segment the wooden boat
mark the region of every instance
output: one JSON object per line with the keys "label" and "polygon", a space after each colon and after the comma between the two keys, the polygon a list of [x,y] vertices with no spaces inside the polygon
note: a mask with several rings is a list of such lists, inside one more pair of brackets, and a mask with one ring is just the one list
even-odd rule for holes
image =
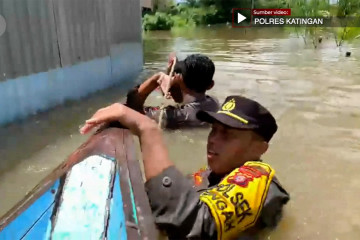
{"label": "wooden boat", "polygon": [[0,240],[29,239],[33,240],[48,239],[126,239],[132,240],[141,239],[158,239],[158,233],[153,220],[147,196],[145,192],[143,180],[139,163],[136,158],[135,147],[131,133],[127,130],[114,127],[109,127],[98,132],[93,135],[50,174],[46,177],[29,193],[0,219]]}

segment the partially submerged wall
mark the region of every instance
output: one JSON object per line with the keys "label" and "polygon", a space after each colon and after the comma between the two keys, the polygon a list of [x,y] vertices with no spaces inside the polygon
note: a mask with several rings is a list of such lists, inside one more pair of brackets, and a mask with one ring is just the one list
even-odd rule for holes
{"label": "partially submerged wall", "polygon": [[141,33],[141,17],[140,0],[36,0],[32,1],[26,0],[13,1],[9,0],[0,0],[0,13],[6,21],[6,30],[0,37],[0,125],[45,110],[62,103],[66,100],[78,99],[98,90],[103,89],[135,76],[141,71],[143,64],[143,57]]}

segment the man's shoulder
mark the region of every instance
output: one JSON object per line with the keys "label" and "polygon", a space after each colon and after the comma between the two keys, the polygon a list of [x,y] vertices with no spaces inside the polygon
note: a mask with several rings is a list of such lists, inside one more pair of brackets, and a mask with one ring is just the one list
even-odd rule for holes
{"label": "man's shoulder", "polygon": [[275,228],[283,217],[283,211],[284,207],[290,199],[290,196],[286,190],[281,186],[276,178],[274,178],[270,185],[264,204],[259,221],[259,227],[262,228],[266,227],[269,228]]}
{"label": "man's shoulder", "polygon": [[262,161],[253,161],[245,163],[242,167],[233,170],[232,175],[227,180],[239,186],[248,186],[249,182],[262,177],[265,176],[264,180],[269,181],[268,188],[261,189],[266,192],[266,199],[263,206],[265,206],[269,203],[276,201],[278,205],[284,205],[289,201],[290,197],[289,193],[285,189],[278,178],[275,174],[275,170],[267,163],[263,163]]}
{"label": "man's shoulder", "polygon": [[215,97],[214,96],[206,95],[205,100],[201,103],[202,107],[202,110],[207,111],[213,111],[215,112],[219,110],[220,106],[219,100]]}
{"label": "man's shoulder", "polygon": [[205,95],[205,98],[200,99],[202,100],[197,100],[193,102],[182,105],[185,106],[195,108],[198,110],[211,111],[216,111],[218,110],[220,106],[219,102],[217,98],[209,95]]}
{"label": "man's shoulder", "polygon": [[258,161],[245,163],[245,165],[235,169],[229,174],[222,179],[218,185],[211,187],[200,195],[200,200],[206,203],[210,209],[216,222],[218,229],[221,229],[223,235],[234,234],[244,231],[252,227],[256,227],[260,222],[261,226],[270,227],[275,227],[281,218],[283,205],[289,200],[289,195],[281,185],[279,181],[275,176],[275,172],[270,165]]}
{"label": "man's shoulder", "polygon": [[185,104],[178,105],[174,106],[167,106],[166,109],[166,115],[165,115],[169,128],[194,127],[208,127],[208,124],[199,120],[196,116],[197,112],[202,110],[205,111],[214,111],[214,112],[218,111],[219,107],[218,101],[214,97],[206,96],[204,99]]}
{"label": "man's shoulder", "polygon": [[231,173],[224,177],[218,185],[207,190],[200,195],[200,200],[208,205],[216,223],[220,236],[226,238],[231,238],[236,236],[240,233],[256,225],[262,210],[262,207],[265,201],[267,192],[271,184],[274,174],[274,170],[267,164],[260,162],[247,162],[244,166],[234,169]]}
{"label": "man's shoulder", "polygon": [[[258,227],[264,227],[273,228],[277,226],[283,215],[283,209],[284,207],[290,199],[290,195],[285,189],[278,178],[275,175],[275,171],[269,164],[258,161],[250,162],[245,164],[242,168],[246,168],[249,167],[254,169],[259,170],[265,174],[269,171],[264,171],[266,172],[260,170],[264,167],[269,167],[270,171],[273,171],[274,173],[271,178],[267,179],[271,181],[267,189],[263,189],[264,193],[266,197],[261,210],[261,214],[259,218],[257,223]],[[252,175],[256,178],[256,173]],[[258,178],[261,175],[257,175]]]}
{"label": "man's shoulder", "polygon": [[219,103],[218,98],[214,96],[210,95],[206,95],[208,94],[204,95],[206,96],[206,101],[210,101],[214,102]]}
{"label": "man's shoulder", "polygon": [[290,199],[290,195],[280,182],[278,178],[275,175],[272,180],[271,185],[272,185],[274,190],[278,191],[283,197],[284,195],[284,203],[288,203],[286,202]]}

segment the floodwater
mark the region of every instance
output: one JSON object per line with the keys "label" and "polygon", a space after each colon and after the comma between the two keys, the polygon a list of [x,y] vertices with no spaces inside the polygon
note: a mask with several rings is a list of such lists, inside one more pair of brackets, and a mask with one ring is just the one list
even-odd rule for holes
{"label": "floodwater", "polygon": [[[305,47],[303,39],[277,28],[257,29],[233,29],[227,26],[217,26],[170,32],[152,32],[144,35],[145,58],[145,70],[136,81],[141,81],[152,73],[164,70],[169,52],[176,51],[181,59],[191,53],[202,53],[211,57],[216,64],[215,87],[209,94],[216,96],[222,102],[227,95],[240,94],[256,99],[272,111],[278,121],[279,129],[263,159],[274,167],[280,180],[291,195],[291,199],[286,208],[283,220],[275,231],[264,234],[263,239],[298,240],[353,240],[360,239],[360,110],[360,47],[354,43],[342,49],[337,49],[334,40],[325,38],[318,48],[314,49],[311,43]],[[98,108],[123,99],[127,86],[100,92],[80,102],[67,104],[52,111],[32,117],[23,122],[10,125],[0,129],[0,216],[8,209],[88,137],[78,135],[79,125]],[[166,138],[171,158],[184,173],[191,173],[206,164],[206,146],[207,130],[166,132]],[[160,104],[159,95],[155,93],[148,100],[147,104]],[[350,59],[345,57],[345,51],[352,51]]]}

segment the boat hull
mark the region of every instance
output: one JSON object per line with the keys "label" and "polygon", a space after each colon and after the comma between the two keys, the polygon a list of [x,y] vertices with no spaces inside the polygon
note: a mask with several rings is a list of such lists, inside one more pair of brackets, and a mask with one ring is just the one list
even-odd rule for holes
{"label": "boat hull", "polygon": [[50,174],[45,178],[21,201],[0,219],[0,239],[116,239],[158,239],[158,234],[152,216],[148,200],[144,188],[142,175],[138,161],[135,156],[135,148],[131,133],[127,130],[112,127],[103,130],[93,135]]}

